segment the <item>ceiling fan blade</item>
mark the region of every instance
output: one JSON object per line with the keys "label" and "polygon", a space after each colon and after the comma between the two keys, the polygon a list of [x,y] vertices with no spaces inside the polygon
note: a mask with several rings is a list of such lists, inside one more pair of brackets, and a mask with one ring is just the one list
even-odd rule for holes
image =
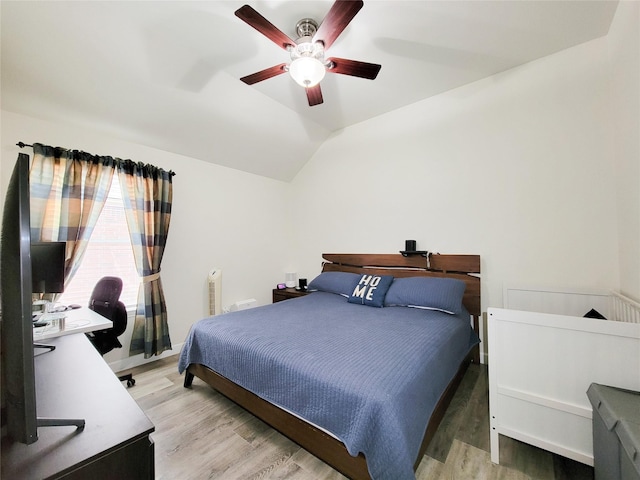
{"label": "ceiling fan blade", "polygon": [[324,43],[325,50],[329,48],[343,31],[358,12],[363,6],[363,0],[336,0],[319,27],[313,38],[312,42],[321,41]]}
{"label": "ceiling fan blade", "polygon": [[261,33],[282,48],[286,50],[288,45],[295,46],[295,41],[293,40],[271,23],[253,8],[248,5],[244,5],[235,12],[236,16]]}
{"label": "ceiling fan blade", "polygon": [[281,74],[285,72],[286,63],[281,63],[283,64],[276,65],[244,77],[239,79],[248,85],[252,85],[259,82],[273,77]]}
{"label": "ceiling fan blade", "polygon": [[327,68],[327,72],[349,75],[372,80],[376,78],[381,68],[381,65],[340,58],[332,57],[326,60],[331,61],[332,67]]}
{"label": "ceiling fan blade", "polygon": [[313,106],[318,105],[323,103],[323,99],[320,85],[319,84],[313,87],[305,88],[309,104],[309,106]]}

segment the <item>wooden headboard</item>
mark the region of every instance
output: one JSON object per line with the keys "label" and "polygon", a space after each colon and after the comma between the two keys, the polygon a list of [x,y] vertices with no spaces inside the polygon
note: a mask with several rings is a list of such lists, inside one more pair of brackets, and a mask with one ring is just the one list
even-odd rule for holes
{"label": "wooden headboard", "polygon": [[[473,318],[473,327],[479,335],[479,318],[481,314],[480,263],[480,255],[414,254],[405,255],[399,254],[333,254],[325,253],[322,255],[324,260],[322,271],[341,271],[345,272],[393,275],[397,277],[420,276],[425,276],[455,278],[464,281],[466,285],[463,301],[465,307]],[[479,349],[474,356],[474,362],[479,364]]]}

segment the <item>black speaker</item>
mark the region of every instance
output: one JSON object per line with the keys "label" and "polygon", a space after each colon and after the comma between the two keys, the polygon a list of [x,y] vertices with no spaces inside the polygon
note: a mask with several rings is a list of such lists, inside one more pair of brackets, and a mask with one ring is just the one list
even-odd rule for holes
{"label": "black speaker", "polygon": [[300,278],[299,281],[299,289],[302,290],[306,290],[307,288],[307,279],[305,278]]}
{"label": "black speaker", "polygon": [[417,246],[416,244],[416,240],[406,240],[405,243],[405,251],[410,252],[416,251]]}

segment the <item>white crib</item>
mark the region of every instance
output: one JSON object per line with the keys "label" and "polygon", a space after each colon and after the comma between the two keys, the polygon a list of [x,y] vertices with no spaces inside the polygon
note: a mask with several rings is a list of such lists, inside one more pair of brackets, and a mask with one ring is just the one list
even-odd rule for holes
{"label": "white crib", "polygon": [[[488,308],[488,353],[489,369],[491,457],[494,463],[499,463],[499,435],[507,436],[593,466],[592,426],[592,407],[586,395],[589,386],[592,382],[640,391],[640,304],[618,293],[588,292],[533,288],[509,287],[504,291],[504,309]],[[582,317],[593,308],[610,320],[601,320]]]}

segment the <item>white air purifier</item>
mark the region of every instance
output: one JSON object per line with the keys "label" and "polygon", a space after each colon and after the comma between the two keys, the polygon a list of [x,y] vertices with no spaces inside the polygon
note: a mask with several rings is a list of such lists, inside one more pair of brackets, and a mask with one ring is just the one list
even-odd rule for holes
{"label": "white air purifier", "polygon": [[222,273],[220,269],[213,269],[209,272],[208,277],[209,303],[209,315],[213,316],[222,313],[221,300],[221,277]]}

